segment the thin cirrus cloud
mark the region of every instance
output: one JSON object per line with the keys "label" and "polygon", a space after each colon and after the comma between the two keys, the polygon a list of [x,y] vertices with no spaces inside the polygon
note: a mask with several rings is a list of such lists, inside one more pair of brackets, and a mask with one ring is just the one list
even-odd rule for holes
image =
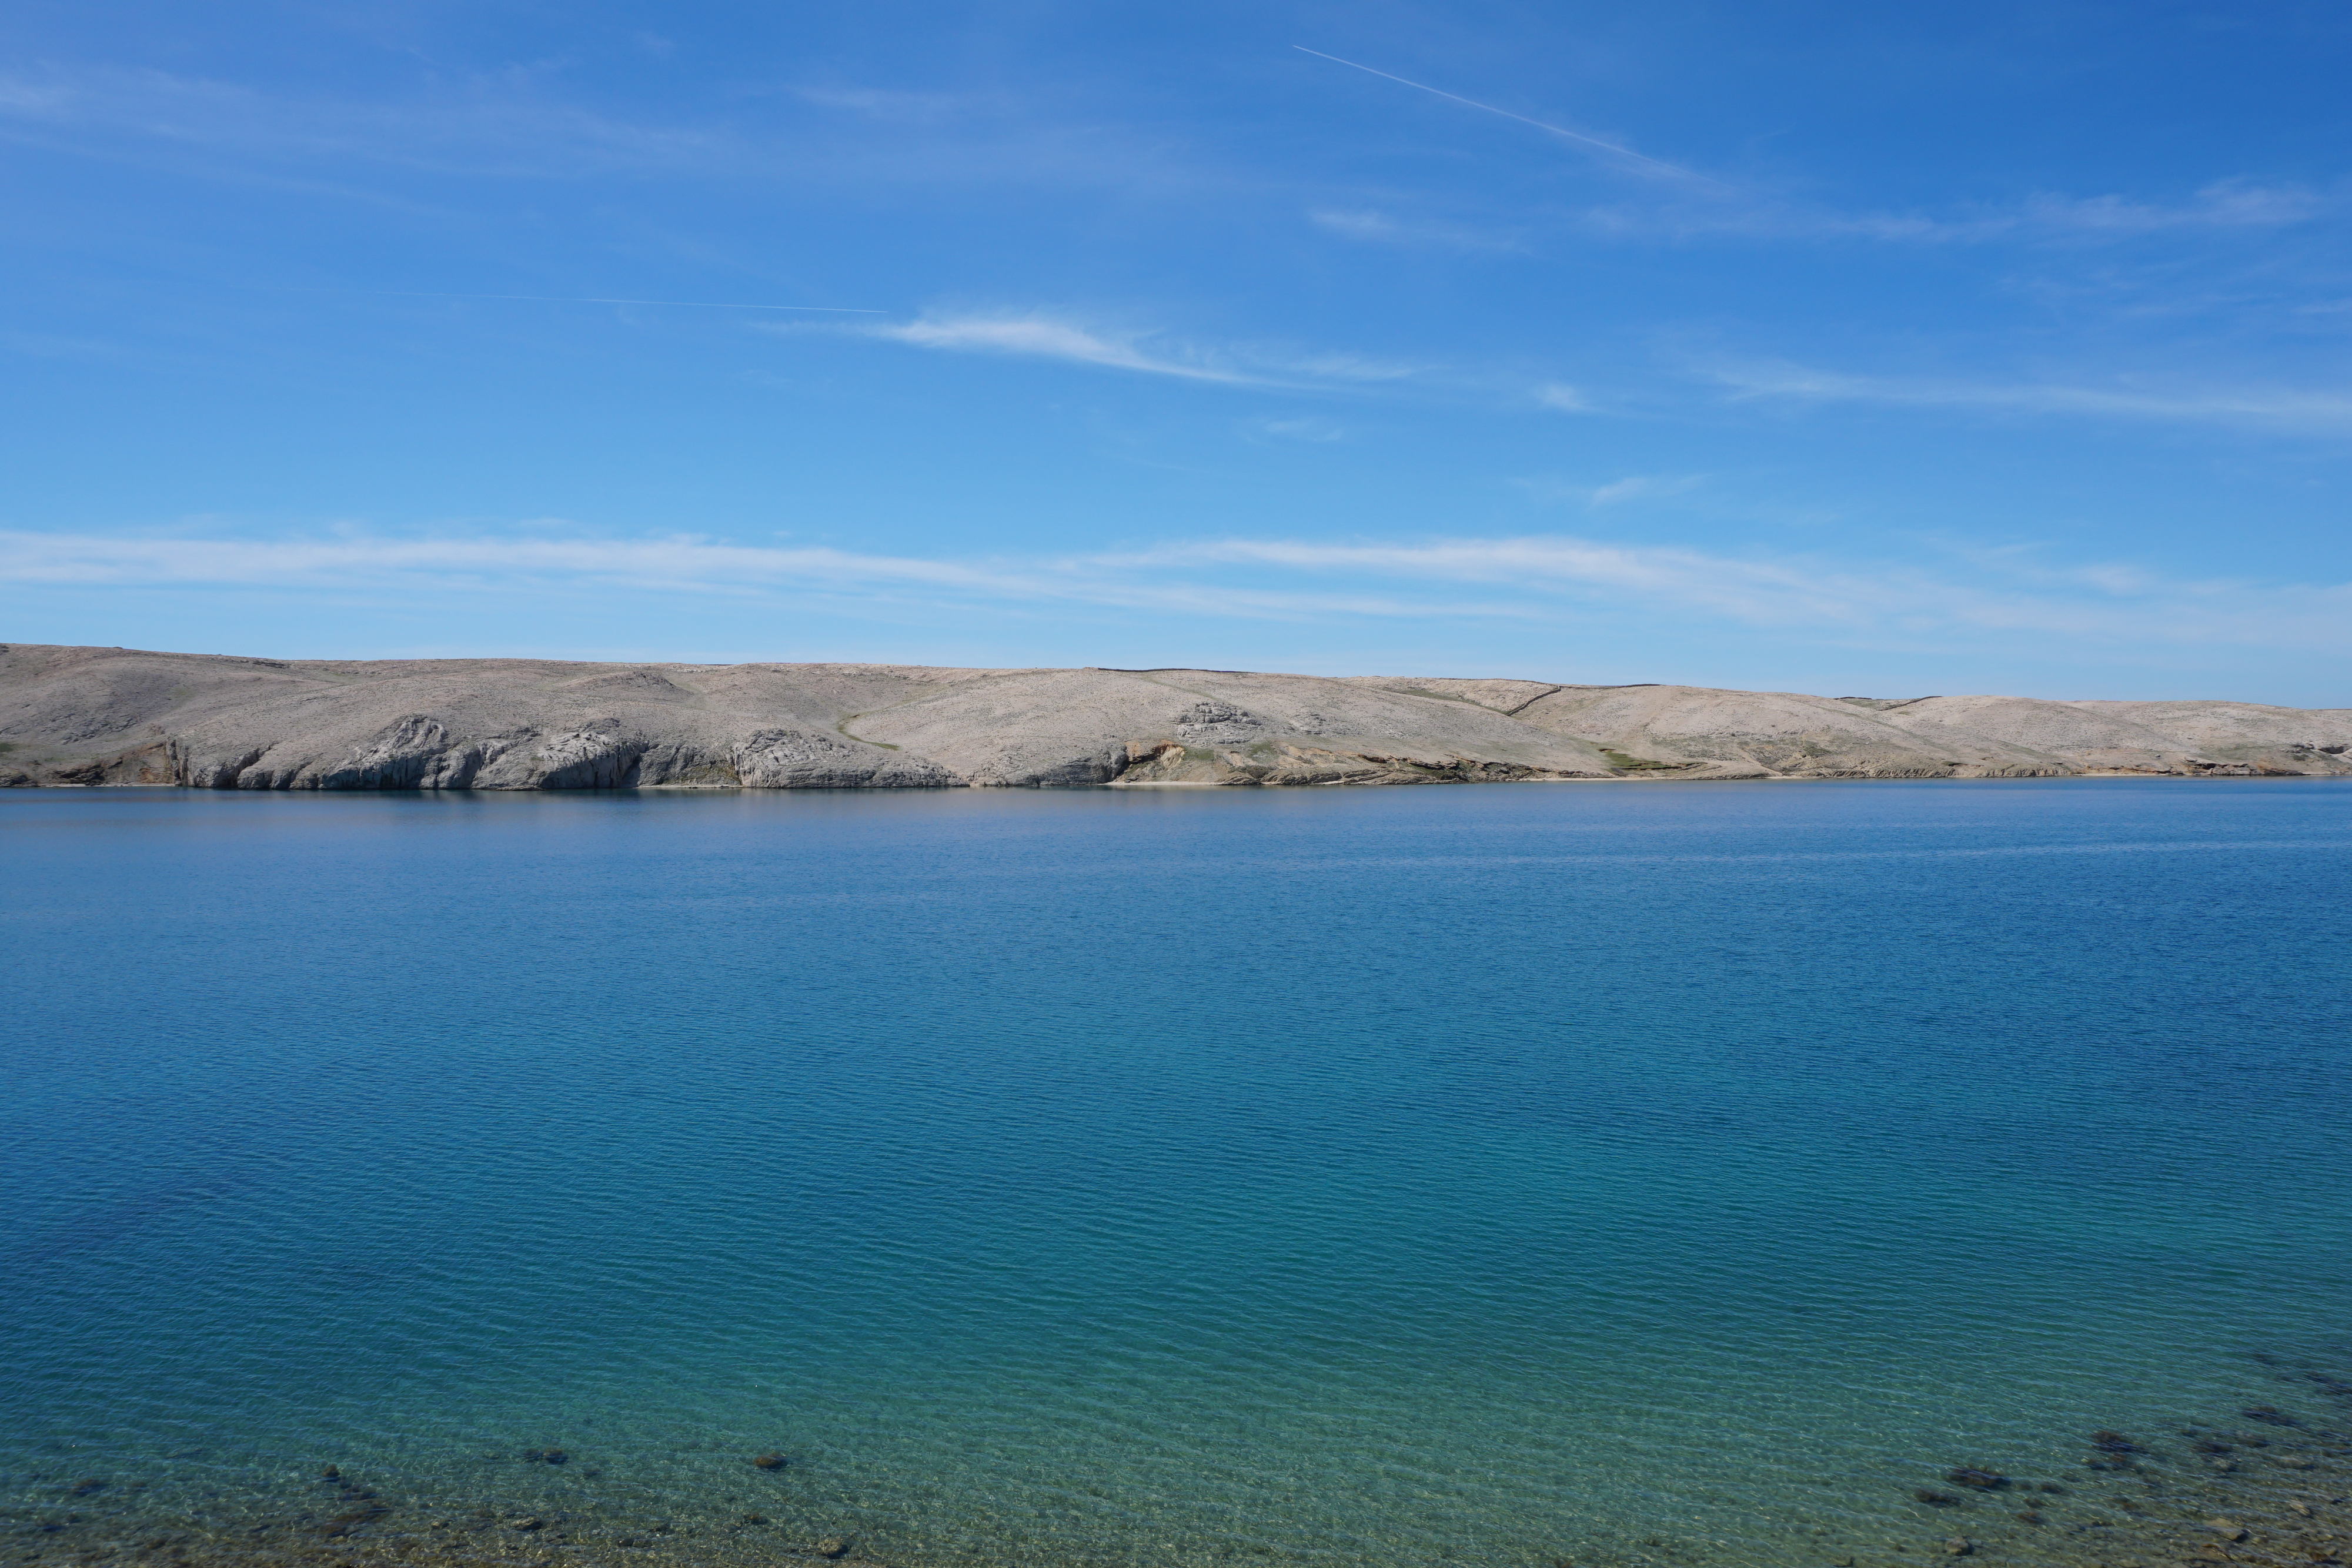
{"label": "thin cirrus cloud", "polygon": [[[2186,202],[2166,204],[2113,193],[2081,198],[2043,192],[2013,203],[1942,215],[1916,213],[1843,212],[1802,202],[1754,181],[1723,178],[1638,153],[1619,142],[1589,135],[1319,50],[1293,46],[1304,54],[1524,125],[1605,157],[1617,168],[1664,182],[1649,200],[1592,207],[1579,215],[1587,231],[1629,239],[1722,235],[1758,240],[1854,239],[1925,244],[1979,243],[1999,240],[2112,240],[2189,230],[2263,230],[2305,223],[2342,208],[2342,194],[2234,177],[2209,183]],[[1326,209],[1310,212],[1310,219],[1328,231],[1355,240],[1390,244],[1449,244],[1461,248],[1523,249],[1517,239],[1498,240],[1458,225],[1402,220],[1384,212]]]}
{"label": "thin cirrus cloud", "polygon": [[1317,208],[1307,212],[1309,221],[1328,232],[1356,241],[1404,247],[1429,247],[1474,252],[1505,253],[1525,251],[1526,244],[1517,234],[1478,228],[1443,220],[1403,216],[1376,209]]}
{"label": "thin cirrus cloud", "polygon": [[[1842,403],[2189,423],[2307,434],[2340,434],[2352,429],[2352,392],[2285,388],[2171,388],[2125,382],[2111,385],[1882,376],[1824,370],[1791,362],[1724,360],[1690,366],[1696,380],[1718,387],[1735,401],[1797,404]],[[840,329],[928,350],[1037,359],[1237,387],[1337,390],[1429,380],[1432,366],[1339,352],[1286,352],[1243,346],[1205,346],[1160,334],[1107,329],[1034,311],[962,314],[846,329],[761,324],[761,329],[786,333]],[[1586,391],[1569,382],[1545,382],[1525,394],[1540,409],[1573,415],[1603,412]]]}
{"label": "thin cirrus cloud", "polygon": [[1358,591],[1289,591],[1187,581],[1160,573],[1121,570],[1116,559],[1072,557],[976,561],[867,554],[818,547],[751,546],[687,535],[635,538],[384,537],[345,531],[324,537],[266,539],[174,536],[142,538],[16,531],[0,532],[0,581],[47,586],[128,586],[378,591],[393,586],[515,597],[595,588],[730,597],[797,593],[884,601],[1017,607],[1043,602],[1084,603],[1108,609],[1156,609],[1241,619],[1365,616],[1390,618],[1513,612],[1506,604],[1474,605]]}
{"label": "thin cirrus cloud", "polygon": [[2126,384],[2105,386],[2042,382],[2015,382],[1873,376],[1820,370],[1786,362],[1726,363],[1705,366],[1700,373],[1738,399],[1810,403],[1843,402],[1908,407],[1980,410],[1996,413],[2044,413],[2238,426],[2302,434],[2342,434],[2352,430],[2352,392],[2329,390],[2215,388],[2177,390]]}
{"label": "thin cirrus cloud", "polygon": [[1208,346],[1172,339],[1166,334],[1105,329],[1038,310],[951,314],[856,329],[859,334],[929,350],[1041,359],[1224,385],[1285,388],[1356,386],[1410,379],[1423,371],[1421,365],[1344,352],[1299,352],[1238,345]]}
{"label": "thin cirrus cloud", "polygon": [[1636,475],[1603,484],[1590,490],[1585,498],[1587,506],[1603,507],[1633,502],[1656,500],[1688,493],[1704,482],[1701,476],[1640,476]]}
{"label": "thin cirrus cloud", "polygon": [[535,538],[392,537],[351,532],[283,539],[0,533],[0,581],[58,586],[136,585],[379,592],[401,585],[446,592],[559,597],[584,591],[740,598],[820,594],[834,603],[922,604],[1014,612],[1041,605],[1173,611],[1227,621],[1394,622],[1503,617],[1538,626],[1639,605],[1648,615],[1711,628],[1727,622],[1877,647],[1998,645],[2020,632],[2078,645],[2146,649],[2158,644],[2352,653],[2352,584],[2177,580],[2129,564],[2049,565],[2030,550],[1958,554],[1935,568],[1794,556],[1731,555],[1677,546],[1632,545],[1558,535],[1343,542],[1238,538],[1173,543],[1140,550],[974,560],[860,553],[819,547],[747,545],[684,535],[622,538],[563,536],[551,524]]}
{"label": "thin cirrus cloud", "polygon": [[1056,360],[1107,368],[1227,384],[1256,384],[1265,379],[1218,363],[1194,350],[1157,351],[1144,348],[1142,335],[1111,334],[1034,313],[932,318],[868,328],[866,335],[927,350]]}
{"label": "thin cirrus cloud", "polygon": [[2172,205],[2136,202],[2116,195],[2078,199],[2042,194],[2024,203],[2011,221],[2013,226],[2055,233],[2126,235],[2183,229],[2268,229],[2311,222],[2341,207],[2340,196],[2299,186],[2274,186],[2232,178],[2200,187],[2192,201]]}
{"label": "thin cirrus cloud", "polygon": [[[688,179],[821,183],[829,179],[1033,184],[1127,184],[1167,172],[1165,149],[1138,142],[1115,123],[1070,127],[1024,107],[1021,98],[799,87],[713,103],[687,117],[659,117],[613,111],[584,92],[559,58],[500,70],[435,72],[405,91],[326,95],[160,70],[88,66],[0,67],[0,141],[158,163],[212,181],[278,183],[295,170],[337,194],[358,195],[383,171],[476,180],[564,180],[652,173]],[[845,140],[828,131],[846,117],[876,134]],[[953,119],[960,134],[940,137],[938,123]]]}
{"label": "thin cirrus cloud", "polygon": [[[1752,239],[1853,239],[1932,244],[2043,239],[2110,240],[2189,230],[2261,230],[2310,222],[2342,207],[2341,191],[2324,193],[2296,185],[2267,185],[2238,176],[2209,183],[2186,202],[2166,204],[2111,193],[2081,198],[2043,192],[2008,204],[1940,215],[1918,213],[1843,212],[1806,203],[1759,183],[1713,176],[1636,152],[1627,147],[1320,51],[1293,46],[1307,54],[1486,113],[1496,115],[1608,156],[1619,168],[1668,183],[1652,200],[1597,206],[1580,214],[1581,227],[1627,239],[1724,235]],[[1441,243],[1466,248],[1523,248],[1517,239],[1498,240],[1459,225],[1401,220],[1383,212],[1324,209],[1308,214],[1319,226],[1348,238],[1380,243]]]}
{"label": "thin cirrus cloud", "polygon": [[146,538],[17,531],[0,534],[0,580],[49,584],[172,584],[260,587],[362,586],[391,580],[426,579],[452,587],[601,580],[723,591],[731,584],[911,584],[938,589],[1017,595],[1035,591],[1041,585],[1020,575],[964,563],[864,555],[827,549],[741,546],[685,535],[621,539],[590,538],[387,537],[341,531],[325,537],[271,539],[173,536]]}
{"label": "thin cirrus cloud", "polygon": [[1568,383],[1552,382],[1541,383],[1532,389],[1531,395],[1538,406],[1555,412],[1573,413],[1586,413],[1597,412],[1595,405],[1582,390]]}
{"label": "thin cirrus cloud", "polygon": [[[773,178],[781,166],[817,176],[1089,183],[1135,178],[1139,161],[1172,176],[1166,149],[1132,146],[1111,126],[1075,127],[1023,113],[1017,99],[849,87],[783,89],[778,99],[908,133],[851,151],[793,122],[747,110],[672,122],[611,115],[572,99],[561,70],[532,66],[461,77],[405,98],[310,97],[265,90],[239,81],[115,67],[0,71],[0,139],[93,150],[136,146],[219,180],[297,162],[320,174],[374,166],[478,178],[562,178],[658,171],[683,176]],[[2233,178],[2210,183],[2181,202],[2038,193],[2009,204],[1947,212],[1852,212],[1820,206],[1750,181],[1696,173],[1618,145],[1333,56],[1324,59],[1573,141],[1649,180],[1647,197],[1586,209],[1572,220],[1586,234],[1641,243],[1717,235],[1763,242],[1845,240],[1923,245],[2046,241],[2109,242],[2195,231],[2263,233],[2341,214],[2347,192]],[[1376,210],[1329,205],[1307,214],[1324,231],[1363,243],[1498,252],[1528,249],[1524,220],[1498,229]],[[1208,168],[1185,168],[1188,184],[1226,177]],[[964,131],[943,142],[931,131],[951,117]]]}
{"label": "thin cirrus cloud", "polygon": [[528,68],[476,76],[456,90],[403,101],[299,98],[271,93],[236,82],[146,69],[103,68],[0,75],[0,138],[81,143],[113,137],[163,152],[238,152],[269,159],[381,163],[475,175],[541,175],[707,165],[739,154],[728,136],[705,127],[634,123],[567,102]]}
{"label": "thin cirrus cloud", "polygon": [[1329,420],[1310,416],[1285,418],[1268,418],[1256,421],[1248,428],[1257,435],[1286,441],[1328,444],[1347,441],[1348,434],[1345,428]]}
{"label": "thin cirrus cloud", "polygon": [[1594,509],[1668,500],[1691,492],[1706,482],[1705,475],[1632,475],[1597,485],[1547,476],[1517,478],[1511,482],[1534,503],[1549,506],[1567,505]]}
{"label": "thin cirrus cloud", "polygon": [[2256,234],[2321,221],[2343,211],[2342,193],[2231,179],[2208,183],[2185,201],[2168,204],[2106,194],[2084,198],[2043,192],[2002,205],[1977,205],[1941,214],[1923,212],[1852,212],[1814,205],[1764,189],[1719,182],[1662,201],[1595,206],[1577,214],[1580,226],[1599,235],[1631,240],[1717,235],[1762,241],[1856,240],[1927,246],[1957,246],[1994,243],[2098,243],[2162,235]]}
{"label": "thin cirrus cloud", "polygon": [[1097,561],[1136,569],[1234,565],[1318,574],[1358,573],[1422,582],[1463,582],[1509,590],[1534,600],[1633,595],[1656,608],[1892,646],[2029,632],[2068,642],[2141,646],[2155,643],[2352,652],[2352,585],[2175,581],[2130,567],[2045,568],[2017,553],[1961,558],[1951,571],[1801,558],[1734,557],[1679,547],[1630,546],[1559,536],[1391,543],[1228,540],[1172,547]]}

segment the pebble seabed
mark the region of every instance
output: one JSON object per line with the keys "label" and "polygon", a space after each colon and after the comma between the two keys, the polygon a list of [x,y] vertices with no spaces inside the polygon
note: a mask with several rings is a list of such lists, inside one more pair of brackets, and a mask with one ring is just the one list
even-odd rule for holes
{"label": "pebble seabed", "polygon": [[[774,1563],[891,1564],[900,1568],[1272,1563],[1294,1554],[1248,1543],[1244,1531],[1218,1549],[1072,1552],[1065,1542],[1024,1545],[1020,1526],[992,1530],[985,1505],[936,1531],[845,1519],[803,1500],[802,1462],[781,1451],[741,1455],[742,1484],[695,1504],[651,1511],[635,1506],[592,1451],[523,1447],[478,1457],[467,1485],[290,1454],[279,1472],[231,1485],[98,1472],[68,1452],[6,1477],[0,1532],[7,1561],[27,1564],[335,1565],[495,1563],[668,1568]],[[1655,1564],[1814,1564],[1823,1568],[1875,1568],[1956,1558],[2069,1568],[2151,1568],[2187,1563],[2352,1564],[2352,1385],[2328,1372],[2260,1357],[2275,1379],[2277,1403],[2204,1414],[2165,1429],[2079,1433],[2081,1460],[2046,1475],[2003,1475],[1956,1456],[1921,1456],[1942,1479],[1902,1494],[1877,1479],[1828,1485],[1888,1490],[1885,1498],[1846,1495],[1828,1523],[1794,1525],[1780,1539],[1591,1538],[1565,1521],[1549,1539],[1460,1542],[1427,1562],[1592,1568]],[[1299,1560],[1333,1564],[1381,1561],[1360,1542],[1339,1542]]]}

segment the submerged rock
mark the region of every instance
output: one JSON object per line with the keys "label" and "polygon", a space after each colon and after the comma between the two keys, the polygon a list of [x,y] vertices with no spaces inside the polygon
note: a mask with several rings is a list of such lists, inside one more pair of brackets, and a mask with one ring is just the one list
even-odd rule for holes
{"label": "submerged rock", "polygon": [[331,1537],[344,1536],[392,1511],[383,1504],[372,1502],[365,1506],[333,1517],[328,1522],[325,1534]]}
{"label": "submerged rock", "polygon": [[783,1469],[788,1461],[779,1453],[770,1452],[758,1455],[751,1461],[755,1467],[763,1470],[772,1470]]}
{"label": "submerged rock", "polygon": [[1975,1467],[1960,1467],[1948,1472],[1947,1479],[1954,1484],[1982,1490],[1997,1490],[2009,1485],[2007,1478],[1996,1472]]}

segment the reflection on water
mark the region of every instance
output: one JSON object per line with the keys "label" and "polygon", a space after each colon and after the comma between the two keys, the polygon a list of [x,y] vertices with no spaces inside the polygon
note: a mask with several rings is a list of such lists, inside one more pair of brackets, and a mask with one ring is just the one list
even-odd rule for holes
{"label": "reflection on water", "polygon": [[2336,784],[2056,783],[1538,787],[1391,792],[269,800],[106,791],[0,800],[11,1092],[0,1155],[0,1544],[19,1559],[770,1561],[791,1552],[892,1563],[1898,1563],[1951,1552],[2054,1563],[2324,1558],[2351,1529],[2352,1333],[2344,1259],[2352,790]]}

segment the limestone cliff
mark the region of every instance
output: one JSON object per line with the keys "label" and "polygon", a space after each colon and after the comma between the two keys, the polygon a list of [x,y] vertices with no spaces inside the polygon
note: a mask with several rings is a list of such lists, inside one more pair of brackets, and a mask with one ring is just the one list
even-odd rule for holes
{"label": "limestone cliff", "polygon": [[2352,709],[2302,710],[2224,702],[2057,702],[2003,697],[1835,698],[1664,685],[1597,686],[1504,679],[1326,677],[1198,670],[987,670],[854,664],[607,664],[523,660],[302,661],[20,644],[0,648],[0,786],[157,785],[278,789],[560,789],[631,788],[846,788],[1186,784],[1290,786],[1619,779],[2040,777],[2097,772],[2206,776],[2352,775]]}

